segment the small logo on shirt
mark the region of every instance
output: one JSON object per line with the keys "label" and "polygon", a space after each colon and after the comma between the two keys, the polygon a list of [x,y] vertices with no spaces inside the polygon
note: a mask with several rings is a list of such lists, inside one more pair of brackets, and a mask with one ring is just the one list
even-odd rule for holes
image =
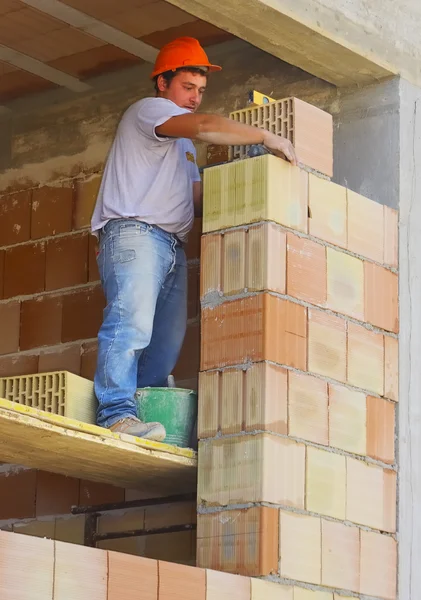
{"label": "small logo on shirt", "polygon": [[195,164],[195,158],[192,152],[186,151],[186,156],[187,160]]}

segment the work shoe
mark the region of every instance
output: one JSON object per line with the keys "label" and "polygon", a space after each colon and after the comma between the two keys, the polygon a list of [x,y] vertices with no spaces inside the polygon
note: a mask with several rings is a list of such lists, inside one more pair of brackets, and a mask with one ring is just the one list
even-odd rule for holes
{"label": "work shoe", "polygon": [[131,435],[150,440],[157,441],[163,441],[166,436],[166,431],[163,425],[157,422],[145,423],[134,417],[127,417],[118,421],[109,428],[112,432]]}

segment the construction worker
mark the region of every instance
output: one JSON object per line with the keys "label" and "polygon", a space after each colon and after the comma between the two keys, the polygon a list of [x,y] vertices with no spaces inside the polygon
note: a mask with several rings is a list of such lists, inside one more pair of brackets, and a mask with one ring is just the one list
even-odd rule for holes
{"label": "construction worker", "polygon": [[95,392],[99,403],[97,424],[115,431],[158,441],[165,439],[166,431],[160,423],[144,423],[137,419],[134,399],[136,388],[167,386],[168,377],[176,364],[185,334],[187,315],[187,265],[183,247],[193,223],[194,215],[201,215],[201,183],[193,140],[222,145],[264,144],[271,152],[296,164],[294,149],[288,140],[264,130],[238,123],[218,115],[196,113],[205,92],[209,72],[220,71],[221,67],[212,64],[197,40],[184,36],[164,46],[159,53],[151,77],[155,84],[156,96],[142,99],[128,108],[121,120],[107,160],[92,220],[92,230],[99,238],[98,266],[107,303],[98,337],[98,358],[95,379]]}

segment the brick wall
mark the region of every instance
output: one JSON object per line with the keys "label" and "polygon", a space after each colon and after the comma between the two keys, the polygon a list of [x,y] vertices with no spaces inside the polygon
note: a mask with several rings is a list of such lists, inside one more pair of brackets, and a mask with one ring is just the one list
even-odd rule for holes
{"label": "brick wall", "polygon": [[[97,174],[85,179],[80,177],[52,185],[21,190],[0,196],[0,376],[18,375],[59,370],[66,370],[93,380],[97,351],[96,336],[101,323],[104,301],[95,258],[95,238],[87,231],[101,176]],[[71,506],[132,500],[148,494],[131,491],[3,464],[0,468],[0,527],[39,536],[83,544],[84,517],[69,517]],[[196,388],[199,365],[199,264],[201,221],[197,219],[186,249],[189,265],[188,328],[184,346],[175,373],[177,383],[182,387]],[[103,542],[102,546],[151,557],[192,564],[195,560],[195,531]],[[187,506],[153,508],[154,527],[163,527],[196,521],[192,503]],[[133,527],[142,528],[151,509],[129,512]],[[114,526],[124,530],[125,515],[116,515]]]}
{"label": "brick wall", "polygon": [[349,596],[395,599],[396,595],[396,489],[395,418],[398,395],[398,329],[397,212],[313,174],[300,170],[270,155],[212,168],[206,172],[201,267],[202,339],[199,404],[198,566],[245,575],[277,579],[279,583],[316,586],[322,598]]}
{"label": "brick wall", "polygon": [[[14,598],[30,598],[34,600],[76,598],[103,600],[221,600],[351,600],[332,593],[324,593],[297,586],[285,585],[188,566],[130,556],[115,552],[76,546],[66,543],[0,532],[0,597],[7,597],[12,588]],[[25,568],[22,572],[22,563]]]}

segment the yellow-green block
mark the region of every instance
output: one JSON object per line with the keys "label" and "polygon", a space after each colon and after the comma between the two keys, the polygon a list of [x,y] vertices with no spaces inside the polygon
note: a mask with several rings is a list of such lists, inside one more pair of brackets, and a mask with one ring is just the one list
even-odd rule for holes
{"label": "yellow-green block", "polygon": [[211,167],[205,170],[204,177],[203,233],[261,221],[272,221],[299,231],[307,232],[308,222],[308,173],[273,155],[266,155]]}

